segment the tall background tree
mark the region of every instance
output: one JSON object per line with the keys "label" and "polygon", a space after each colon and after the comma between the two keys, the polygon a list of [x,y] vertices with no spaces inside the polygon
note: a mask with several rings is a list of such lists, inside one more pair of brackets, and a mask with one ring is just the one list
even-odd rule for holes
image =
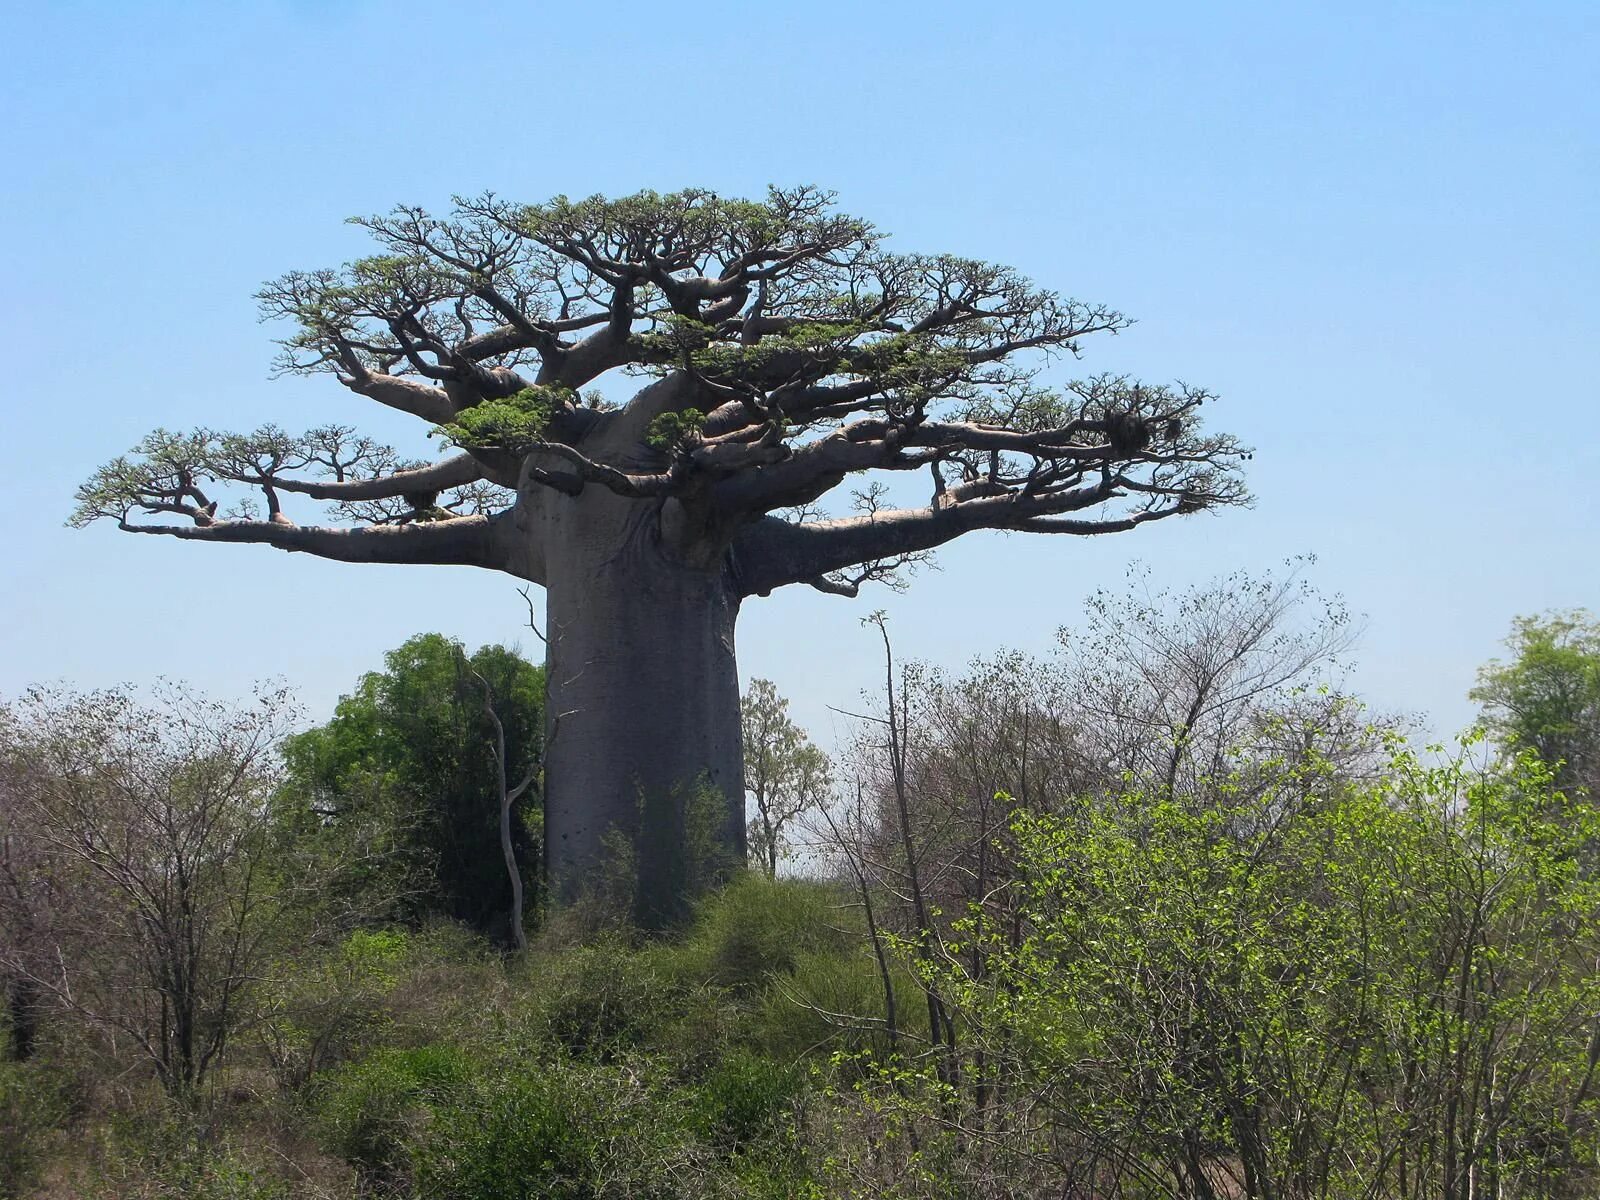
{"label": "tall background tree", "polygon": [[[745,832],[734,623],[742,599],[794,583],[851,596],[864,581],[888,579],[946,541],[981,528],[1091,536],[1243,501],[1235,440],[1201,430],[1202,389],[1103,376],[1049,389],[1036,376],[1045,356],[1077,353],[1083,338],[1127,327],[1118,311],[1037,288],[1013,270],[955,256],[890,253],[869,223],[834,212],[829,193],[794,187],[749,203],[699,190],[523,205],[488,194],[459,200],[443,218],[411,206],[361,220],[380,252],[336,270],[294,271],[261,290],[263,314],[293,323],[279,365],[287,372],[331,374],[343,387],[439,430],[460,452],[421,464],[337,426],[294,437],[271,425],[246,435],[156,433],[82,486],[75,523],[108,518],[124,529],[206,542],[257,543],[346,561],[469,565],[504,571],[546,587],[549,630],[546,807],[551,885],[574,896],[604,856],[612,831],[655,830],[639,847],[640,893],[657,913],[673,910],[686,824],[681,800],[702,780],[723,793],[722,839],[742,851]],[[879,471],[906,486],[864,485],[853,514],[817,508],[847,478]],[[338,525],[303,524],[290,512],[296,497],[334,502]],[[650,380],[619,405],[602,398],[619,373]],[[225,506],[217,484],[242,485],[254,494]]]}
{"label": "tall background tree", "polygon": [[1561,787],[1582,789],[1592,796],[1600,786],[1600,622],[1585,610],[1572,610],[1516,619],[1506,644],[1513,656],[1511,662],[1492,661],[1481,668],[1471,696],[1483,706],[1483,723],[1502,744],[1532,750],[1555,770]]}
{"label": "tall background tree", "polygon": [[746,787],[754,810],[748,824],[749,851],[768,878],[776,876],[780,859],[793,850],[789,839],[796,820],[828,802],[831,788],[831,768],[827,755],[811,743],[807,735],[788,715],[788,704],[770,680],[752,679],[741,705]]}
{"label": "tall background tree", "polygon": [[[396,917],[446,916],[514,944],[517,932],[506,924],[513,901],[500,838],[501,806],[495,718],[500,722],[507,750],[503,768],[512,784],[530,777],[538,765],[543,722],[543,672],[509,648],[486,645],[470,655],[439,633],[414,636],[385,657],[385,670],[364,675],[353,692],[340,700],[330,722],[286,739],[288,778],[279,807],[284,819],[297,821],[304,832],[325,838],[339,857],[370,863],[370,877],[346,872],[352,908],[370,918],[375,901],[394,906]],[[529,791],[507,808],[509,843],[524,878],[537,878],[540,846],[537,808]]]}

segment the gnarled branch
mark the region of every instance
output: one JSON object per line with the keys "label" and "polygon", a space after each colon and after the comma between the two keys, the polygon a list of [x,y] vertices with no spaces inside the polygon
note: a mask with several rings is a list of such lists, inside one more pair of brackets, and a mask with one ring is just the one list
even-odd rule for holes
{"label": "gnarled branch", "polygon": [[1198,511],[1206,505],[1200,497],[1178,496],[1122,516],[1096,520],[1068,519],[1053,515],[1114,499],[1117,494],[1092,487],[1066,496],[1035,499],[1012,493],[940,507],[886,510],[856,517],[800,524],[768,516],[748,527],[735,541],[736,562],[743,595],[764,595],[781,586],[803,582],[835,594],[854,595],[854,586],[835,575],[854,566],[927,552],[971,531],[988,529],[1084,535],[1124,531],[1155,520]]}

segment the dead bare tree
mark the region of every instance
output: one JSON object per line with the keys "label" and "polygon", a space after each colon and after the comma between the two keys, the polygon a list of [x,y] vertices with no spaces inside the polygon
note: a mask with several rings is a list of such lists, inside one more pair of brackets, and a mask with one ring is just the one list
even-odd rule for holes
{"label": "dead bare tree", "polygon": [[50,959],[48,928],[63,902],[55,881],[45,869],[42,847],[31,826],[24,801],[34,790],[33,765],[15,751],[17,740],[11,710],[0,707],[0,991],[3,997],[9,1056],[21,1062],[33,1056],[46,1008],[46,998],[35,978]]}
{"label": "dead bare tree", "polygon": [[512,788],[507,785],[507,749],[504,725],[495,709],[493,688],[483,675],[467,666],[464,654],[458,650],[458,668],[470,675],[482,693],[484,716],[493,729],[500,844],[511,890],[511,901],[508,917],[513,945],[518,953],[525,952],[528,944],[524,923],[524,887],[521,872],[516,860],[512,827],[512,814],[514,805],[537,779],[540,764],[531,765],[525,778]]}
{"label": "dead bare tree", "polygon": [[[1318,721],[1336,716],[1337,704],[1314,703],[1314,697],[1336,694],[1342,655],[1353,646],[1360,629],[1337,597],[1325,597],[1303,578],[1304,560],[1294,560],[1277,573],[1238,572],[1174,593],[1150,588],[1148,569],[1136,566],[1127,592],[1097,591],[1091,599],[1083,628],[1061,630],[1062,662],[1087,738],[1104,749],[1110,770],[1131,775],[1138,784],[1199,797],[1236,768],[1253,745],[1288,722],[1322,740],[1323,749],[1335,749]],[[1351,734],[1358,732],[1347,720],[1333,723]]]}
{"label": "dead bare tree", "polygon": [[28,878],[11,886],[48,889],[59,898],[34,933],[49,953],[28,952],[7,942],[3,967],[58,1007],[101,1029],[132,1040],[172,1095],[192,1096],[245,1018],[244,1005],[290,887],[267,866],[272,850],[270,798],[276,779],[277,745],[291,712],[285,692],[260,692],[249,706],[223,707],[178,687],[164,686],[147,702],[122,689],[80,694],[56,690],[33,690],[9,710],[7,758],[24,766],[7,809],[19,818],[6,835],[28,840]]}

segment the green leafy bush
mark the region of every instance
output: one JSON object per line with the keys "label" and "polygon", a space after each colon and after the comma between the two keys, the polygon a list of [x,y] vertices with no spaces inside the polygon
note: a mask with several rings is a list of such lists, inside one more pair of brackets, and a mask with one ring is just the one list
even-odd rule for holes
{"label": "green leafy bush", "polygon": [[786,1120],[805,1079],[798,1068],[744,1051],[735,1051],[713,1068],[702,1081],[693,1096],[691,1124],[698,1134],[720,1148],[734,1150],[779,1136],[789,1127]]}
{"label": "green leafy bush", "polygon": [[282,1087],[299,1088],[321,1070],[354,1057],[380,1037],[392,1022],[386,1001],[398,983],[411,947],[411,938],[404,930],[356,930],[335,947],[307,953],[282,967],[277,978],[261,990],[265,1010],[258,1035],[270,1066]]}
{"label": "green leafy bush", "polygon": [[543,968],[536,999],[542,1026],[538,1033],[573,1055],[609,1058],[641,1042],[661,1025],[674,1006],[674,990],[653,968],[648,956],[641,955],[619,939],[608,939],[596,945],[568,951]]}
{"label": "green leafy bush", "polygon": [[214,1112],[208,1117],[160,1098],[149,1104],[118,1113],[84,1140],[91,1142],[71,1182],[72,1195],[94,1200],[288,1200],[294,1192],[276,1170],[281,1160],[264,1161],[259,1146],[248,1153],[239,1136],[243,1131],[224,1129]]}
{"label": "green leafy bush", "polygon": [[689,1133],[681,1101],[644,1059],[604,1066],[565,1059],[505,1072],[482,1081],[468,1100],[441,1114],[418,1158],[418,1194],[445,1200],[672,1200],[729,1194],[711,1156]]}
{"label": "green leafy bush", "polygon": [[[227,1153],[198,1153],[166,1163],[146,1163],[148,1170],[140,1194],[150,1200],[288,1200],[290,1189],[284,1181],[267,1174]],[[130,1193],[118,1192],[119,1200],[126,1200]]]}
{"label": "green leafy bush", "polygon": [[774,974],[789,974],[808,955],[839,955],[859,940],[850,930],[836,889],[826,885],[794,880],[776,880],[748,871],[703,903],[692,931],[673,960],[678,972],[746,994],[756,991]]}
{"label": "green leafy bush", "polygon": [[473,1077],[473,1065],[462,1051],[450,1045],[432,1045],[409,1049],[387,1049],[327,1074],[314,1099],[314,1117],[325,1146],[356,1167],[364,1181],[392,1184],[408,1174],[418,1116],[432,1106],[453,1103],[466,1091]]}
{"label": "green leafy bush", "polygon": [[[793,1061],[809,1054],[838,1050],[875,1056],[883,1056],[890,1050],[885,1026],[886,1006],[881,972],[868,946],[856,944],[846,949],[798,954],[790,975],[770,977],[767,987],[754,998],[745,1025],[745,1040],[772,1057]],[[890,975],[897,1000],[896,1022],[901,1032],[927,1038],[927,1017],[915,977],[902,961],[891,962]]]}

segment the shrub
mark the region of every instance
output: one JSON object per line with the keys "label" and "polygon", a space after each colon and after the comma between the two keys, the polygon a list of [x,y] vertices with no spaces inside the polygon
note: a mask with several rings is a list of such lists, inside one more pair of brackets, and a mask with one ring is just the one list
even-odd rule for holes
{"label": "shrub", "polygon": [[287,1200],[292,1191],[282,1178],[246,1153],[232,1138],[193,1110],[157,1101],[155,1106],[120,1113],[93,1133],[91,1150],[71,1193],[95,1200]]}
{"label": "shrub", "polygon": [[675,968],[701,982],[710,982],[747,994],[758,990],[771,974],[788,974],[806,954],[838,953],[858,939],[847,929],[837,890],[822,884],[792,880],[772,880],[758,873],[745,873],[702,905],[697,922],[675,957]]}
{"label": "shrub", "polygon": [[726,1194],[731,1182],[688,1132],[683,1106],[644,1059],[609,1065],[560,1060],[530,1069],[519,1069],[482,1080],[468,1101],[440,1115],[418,1160],[418,1194],[445,1200],[684,1200]]}
{"label": "shrub", "polygon": [[9,1199],[26,1195],[42,1162],[52,1130],[69,1114],[71,1102],[60,1076],[46,1065],[35,1061],[23,1063],[0,1061],[0,1198]]}
{"label": "shrub", "polygon": [[710,1071],[693,1094],[691,1124],[698,1134],[720,1148],[731,1151],[781,1135],[789,1127],[783,1119],[792,1112],[793,1102],[804,1082],[800,1069],[745,1051],[735,1051]]}
{"label": "shrub", "polygon": [[674,1009],[675,991],[655,972],[648,958],[632,950],[621,939],[608,938],[599,944],[563,953],[548,964],[537,986],[543,1037],[574,1055],[608,1059],[636,1045],[660,1027]]}
{"label": "shrub", "polygon": [[[264,1173],[226,1151],[218,1153],[199,1152],[170,1162],[146,1162],[148,1173],[139,1194],[149,1200],[287,1200],[290,1194],[288,1186],[280,1179]],[[118,1189],[119,1200],[129,1200],[130,1193]]]}
{"label": "shrub", "polygon": [[[798,954],[791,975],[771,979],[767,987],[756,999],[747,1024],[749,1042],[774,1058],[789,1060],[824,1050],[888,1052],[888,1040],[884,1022],[886,1009],[881,974],[870,950],[857,943],[849,949]],[[898,962],[890,971],[897,1001],[897,1021],[901,1032],[927,1038],[927,1016],[915,978]]]}
{"label": "shrub", "polygon": [[325,1146],[355,1166],[365,1184],[393,1185],[408,1175],[417,1116],[430,1106],[454,1103],[467,1089],[473,1074],[472,1064],[459,1049],[446,1045],[433,1045],[410,1049],[384,1049],[358,1062],[327,1073],[314,1100],[314,1117]]}
{"label": "shrub", "polygon": [[299,1088],[325,1068],[357,1056],[380,1037],[392,1021],[387,1002],[400,978],[411,949],[411,938],[402,930],[355,931],[337,945],[284,964],[276,981],[262,991],[267,1011],[258,1034],[269,1064],[281,1087]]}

